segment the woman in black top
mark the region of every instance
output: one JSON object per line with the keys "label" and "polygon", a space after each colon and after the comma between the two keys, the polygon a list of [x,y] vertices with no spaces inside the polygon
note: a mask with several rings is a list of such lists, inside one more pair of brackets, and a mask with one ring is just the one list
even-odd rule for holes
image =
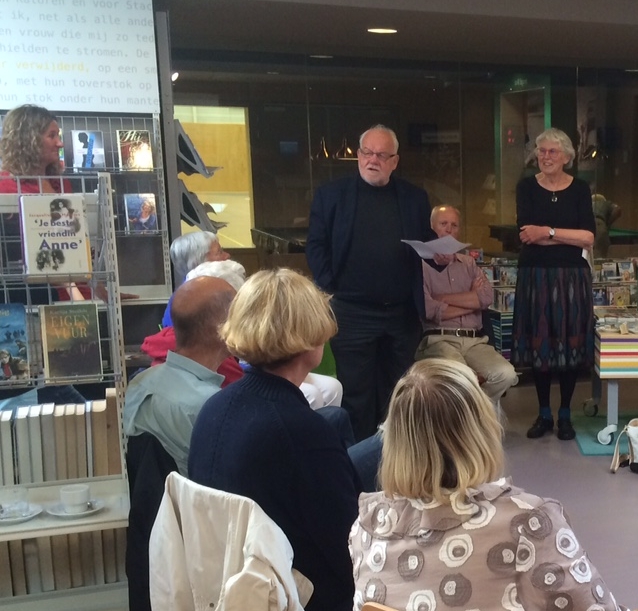
{"label": "woman in black top", "polygon": [[517,186],[517,218],[522,246],[519,262],[514,311],[512,363],[516,366],[532,366],[539,404],[539,416],[527,433],[528,438],[537,438],[553,430],[554,424],[550,403],[550,389],[553,373],[557,373],[560,386],[561,401],[558,413],[557,437],[562,440],[574,439],[575,435],[570,418],[570,405],[579,369],[591,366],[593,359],[594,330],[591,271],[584,252],[594,244],[595,224],[589,187],[585,182],[569,175],[564,170],[572,165],[575,152],[569,137],[560,130],[551,127],[536,138],[536,155],[540,172],[536,175],[522,179]]}

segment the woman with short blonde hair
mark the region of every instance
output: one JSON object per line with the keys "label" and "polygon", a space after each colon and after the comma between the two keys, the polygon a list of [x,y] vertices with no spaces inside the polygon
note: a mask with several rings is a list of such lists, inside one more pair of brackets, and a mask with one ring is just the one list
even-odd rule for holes
{"label": "woman with short blonde hair", "polygon": [[321,291],[307,278],[289,269],[282,268],[275,270],[264,270],[252,275],[240,289],[231,306],[228,319],[219,332],[232,353],[252,365],[265,367],[287,361],[302,353],[324,345],[326,341],[336,333],[337,328],[334,316],[329,304],[329,296]]}
{"label": "woman with short blonde hair", "polygon": [[256,272],[239,290],[219,331],[231,353],[247,361],[251,366],[242,378],[213,395],[202,408],[192,433],[188,469],[189,478],[200,484],[251,498],[277,523],[289,539],[294,552],[293,566],[313,582],[314,591],[305,611],[352,611],[353,589],[352,570],[347,548],[348,533],[357,513],[358,478],[335,428],[317,412],[313,411],[299,388],[308,374],[321,361],[324,343],[337,331],[336,323],[326,295],[307,278],[288,268]]}
{"label": "woman with short blonde hair", "polygon": [[426,609],[479,609],[483,611],[569,609],[618,610],[613,596],[580,545],[559,502],[529,494],[500,476],[503,467],[502,430],[490,401],[479,386],[474,372],[462,363],[434,358],[416,362],[395,387],[384,428],[380,480],[383,491],[360,495],[358,517],[351,530],[350,547],[355,583],[354,611],[359,611],[365,602],[372,601],[407,611]]}

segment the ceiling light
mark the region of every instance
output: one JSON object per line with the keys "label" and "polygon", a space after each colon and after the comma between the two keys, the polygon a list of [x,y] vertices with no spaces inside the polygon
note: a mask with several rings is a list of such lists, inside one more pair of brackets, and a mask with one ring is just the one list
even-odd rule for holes
{"label": "ceiling light", "polygon": [[179,72],[173,72],[171,76],[171,81],[174,82],[178,79],[179,75]]}
{"label": "ceiling light", "polygon": [[323,59],[331,59],[334,57],[331,55],[318,54],[314,54],[309,56],[310,58]]}
{"label": "ceiling light", "polygon": [[397,33],[397,29],[387,28],[369,28],[366,30],[370,33],[381,34],[393,34]]}

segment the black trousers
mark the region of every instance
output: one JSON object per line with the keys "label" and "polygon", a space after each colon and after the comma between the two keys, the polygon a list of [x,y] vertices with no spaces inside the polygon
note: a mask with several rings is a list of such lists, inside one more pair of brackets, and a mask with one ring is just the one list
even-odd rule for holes
{"label": "black trousers", "polygon": [[390,396],[397,381],[414,362],[414,355],[420,339],[421,328],[416,309],[411,303],[391,306],[377,306],[345,301],[333,298],[332,303],[339,329],[337,335],[330,341],[336,364],[337,376],[344,389],[342,406],[347,410],[351,418],[355,439],[359,441],[374,434],[378,425],[385,417]]}

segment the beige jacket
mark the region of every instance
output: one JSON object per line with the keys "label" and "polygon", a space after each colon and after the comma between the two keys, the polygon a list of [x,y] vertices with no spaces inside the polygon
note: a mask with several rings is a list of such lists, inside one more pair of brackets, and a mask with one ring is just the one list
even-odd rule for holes
{"label": "beige jacket", "polygon": [[152,611],[247,611],[302,611],[313,590],[312,583],[292,567],[293,553],[290,543],[282,531],[255,502],[247,498],[201,486],[173,472],[167,477],[164,494],[150,538],[150,590]]}

